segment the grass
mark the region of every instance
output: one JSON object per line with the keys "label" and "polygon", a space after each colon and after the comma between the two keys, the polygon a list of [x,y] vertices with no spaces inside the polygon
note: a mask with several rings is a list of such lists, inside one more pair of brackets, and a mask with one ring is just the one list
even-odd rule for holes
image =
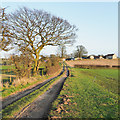
{"label": "grass", "polygon": [[15,68],[14,65],[0,65],[0,69],[2,70],[13,69]]}
{"label": "grass", "polygon": [[81,71],[84,75],[88,75],[92,77],[93,77],[93,81],[103,87],[109,91],[110,91],[117,94],[118,92],[118,76],[119,78],[118,73],[118,69],[81,69]]}
{"label": "grass", "polygon": [[20,91],[24,89],[37,83],[41,81],[42,83],[43,79],[44,79],[44,80],[48,78],[47,76],[44,76],[42,77],[38,79],[37,78],[35,82],[34,79],[32,83],[31,81],[29,84],[29,82],[26,84],[25,85],[21,84],[20,84],[16,86],[12,85],[8,85],[8,87],[4,86],[6,87],[3,87],[2,91],[1,95],[2,93],[2,98],[4,98],[12,94]]}
{"label": "grass", "polygon": [[28,95],[22,98],[16,102],[10,105],[4,109],[2,111],[3,118],[12,118],[20,112],[23,108],[24,107],[28,105],[34,101],[39,95],[41,95],[50,88],[50,86],[54,84],[56,81],[57,80],[62,76],[58,76],[60,77],[54,79],[48,83],[44,86]]}
{"label": "grass", "polygon": [[118,118],[118,76],[118,70],[116,69],[87,69],[71,68],[71,77],[69,77],[66,81],[64,86],[60,94],[56,100],[53,104],[52,109],[50,112],[49,117],[52,118]]}
{"label": "grass", "polygon": [[[6,83],[7,82],[11,84],[11,83],[16,77],[17,76],[12,77],[12,75],[15,75],[13,71],[11,70],[14,69],[14,66],[12,65],[0,65],[0,74],[2,77],[2,84]],[[13,69],[11,69],[11,68],[12,68]]]}

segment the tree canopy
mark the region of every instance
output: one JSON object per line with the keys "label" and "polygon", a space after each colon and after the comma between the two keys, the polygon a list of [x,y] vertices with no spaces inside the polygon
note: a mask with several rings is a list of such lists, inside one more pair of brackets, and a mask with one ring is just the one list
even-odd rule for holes
{"label": "tree canopy", "polygon": [[9,31],[8,27],[8,23],[7,19],[8,21],[7,16],[5,13],[5,9],[7,8],[0,8],[0,38],[1,36],[0,41],[0,49],[6,51],[8,51],[13,48],[9,46],[12,42],[12,38],[8,37],[7,36],[7,35]]}
{"label": "tree canopy", "polygon": [[83,45],[79,45],[75,47],[78,49],[74,52],[74,56],[77,57],[81,58],[82,56],[87,54],[88,53],[86,49]]}
{"label": "tree canopy", "polygon": [[57,53],[59,56],[63,58],[64,56],[65,58],[66,52],[66,46],[63,44],[62,44],[58,46]]}
{"label": "tree canopy", "polygon": [[12,43],[13,43],[18,46],[19,50],[23,52],[26,51],[29,53],[34,60],[35,65],[34,66],[34,71],[36,71],[38,66],[38,61],[40,56],[40,52],[44,47],[45,46],[49,45],[56,46],[62,44],[60,43],[67,44],[73,43],[76,37],[76,30],[77,30],[75,25],[71,25],[68,21],[50,14],[42,10],[32,9],[28,9],[30,8],[22,7],[24,8],[20,8],[14,12],[7,15],[7,30],[8,30],[4,35],[4,37],[11,40],[12,38]]}

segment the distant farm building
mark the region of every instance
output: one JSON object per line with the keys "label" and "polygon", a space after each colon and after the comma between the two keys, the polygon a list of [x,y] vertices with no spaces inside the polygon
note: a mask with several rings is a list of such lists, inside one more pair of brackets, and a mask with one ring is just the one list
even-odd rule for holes
{"label": "distant farm building", "polygon": [[94,59],[94,55],[91,55],[86,58],[88,59]]}
{"label": "distant farm building", "polygon": [[97,55],[99,56],[93,55],[91,55],[86,58],[89,59],[117,59],[117,55],[115,54],[108,54],[104,56],[102,55]]}
{"label": "distant farm building", "polygon": [[89,59],[117,59],[117,55],[115,54],[108,54],[106,55],[94,55],[84,56],[81,58],[67,58],[64,60],[76,60]]}
{"label": "distant farm building", "polygon": [[71,60],[76,60],[73,58],[67,58],[65,59],[66,61]]}
{"label": "distant farm building", "polygon": [[117,59],[117,55],[115,54],[108,54],[103,57],[106,59]]}
{"label": "distant farm building", "polygon": [[94,56],[94,59],[104,59],[103,56],[104,55],[97,55],[99,56]]}
{"label": "distant farm building", "polygon": [[77,57],[79,58],[74,58],[74,60],[82,60],[82,58],[81,58]]}
{"label": "distant farm building", "polygon": [[104,59],[102,55],[99,55],[99,59]]}

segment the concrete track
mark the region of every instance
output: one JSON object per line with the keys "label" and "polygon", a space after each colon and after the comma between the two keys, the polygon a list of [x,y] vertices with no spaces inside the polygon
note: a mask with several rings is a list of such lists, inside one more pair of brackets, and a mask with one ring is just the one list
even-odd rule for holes
{"label": "concrete track", "polygon": [[57,83],[52,86],[52,88],[51,88],[42,95],[40,96],[32,103],[22,111],[15,117],[17,118],[32,118],[30,119],[35,118],[47,118],[47,116],[51,107],[52,103],[56,98],[60,92],[66,79],[69,75],[69,71],[66,66],[67,71],[66,69],[66,73],[65,77],[60,78],[57,82]]}

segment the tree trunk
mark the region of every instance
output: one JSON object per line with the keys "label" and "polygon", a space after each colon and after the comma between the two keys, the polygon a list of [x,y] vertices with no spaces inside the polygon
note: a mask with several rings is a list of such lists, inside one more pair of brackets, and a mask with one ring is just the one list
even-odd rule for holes
{"label": "tree trunk", "polygon": [[37,73],[39,69],[38,70],[39,64],[38,65],[39,55],[36,55],[36,58],[34,62],[36,62],[34,64],[33,73],[34,75],[37,74]]}
{"label": "tree trunk", "polygon": [[37,74],[37,60],[35,59],[34,67],[33,72],[33,74]]}

